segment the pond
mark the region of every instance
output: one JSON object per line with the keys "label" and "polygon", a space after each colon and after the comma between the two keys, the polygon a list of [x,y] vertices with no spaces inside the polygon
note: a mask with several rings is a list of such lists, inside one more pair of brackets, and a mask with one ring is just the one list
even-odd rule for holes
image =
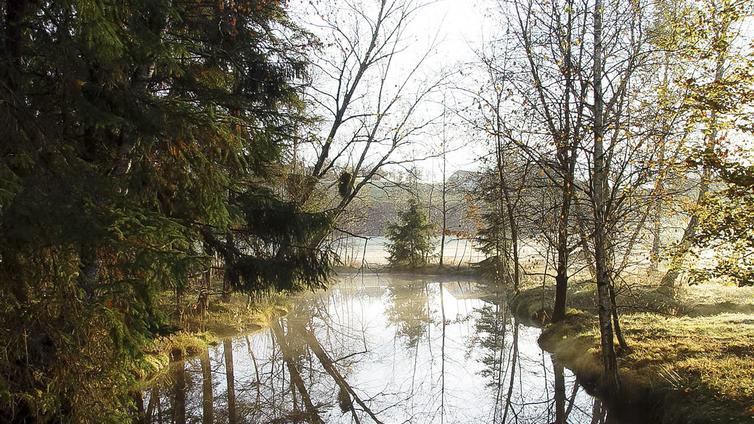
{"label": "pond", "polygon": [[289,315],[272,321],[269,330],[225,340],[197,357],[174,363],[170,374],[143,392],[139,402],[150,423],[372,423],[591,423],[618,422],[599,400],[586,392],[573,375],[536,344],[540,329],[520,324],[509,312],[503,293],[495,293],[476,280],[440,277],[357,274],[341,276],[329,290],[295,296]]}

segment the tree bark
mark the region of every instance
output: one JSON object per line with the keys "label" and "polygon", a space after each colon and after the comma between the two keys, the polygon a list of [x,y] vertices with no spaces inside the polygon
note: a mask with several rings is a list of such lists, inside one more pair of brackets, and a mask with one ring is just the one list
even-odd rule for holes
{"label": "tree bark", "polygon": [[605,383],[608,390],[617,393],[620,383],[616,356],[613,343],[612,306],[610,293],[611,271],[608,266],[608,235],[606,234],[607,210],[608,169],[606,168],[604,146],[604,105],[602,83],[603,68],[602,61],[602,37],[603,5],[602,0],[596,0],[594,7],[594,50],[593,61],[594,119],[594,144],[593,161],[594,165],[593,182],[593,194],[595,222],[595,229],[594,233],[595,267],[597,275],[598,311],[601,340],[601,350]]}
{"label": "tree bark", "polygon": [[174,387],[173,422],[177,424],[185,424],[186,420],[186,389],[185,366],[184,362],[182,361],[177,364],[176,377]]}
{"label": "tree bark", "polygon": [[610,290],[610,297],[612,308],[612,315],[613,323],[615,334],[620,346],[621,350],[625,352],[631,350],[627,343],[623,335],[620,323],[616,300],[615,289],[612,281],[609,288]]}
{"label": "tree bark", "polygon": [[444,262],[444,250],[447,227],[447,202],[446,198],[447,192],[446,165],[447,165],[446,150],[446,137],[445,118],[443,115],[442,163],[442,225],[441,236],[440,251],[439,266],[443,268]]}

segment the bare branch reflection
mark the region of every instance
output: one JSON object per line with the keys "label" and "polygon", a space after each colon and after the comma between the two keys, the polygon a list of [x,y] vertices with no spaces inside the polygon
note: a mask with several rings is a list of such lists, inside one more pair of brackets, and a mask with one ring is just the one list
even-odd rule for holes
{"label": "bare branch reflection", "polygon": [[169,376],[141,393],[136,401],[139,418],[148,423],[222,422],[241,423],[612,423],[603,404],[581,389],[575,376],[538,347],[539,329],[522,324],[511,315],[505,292],[483,282],[449,278],[360,274],[344,277],[331,290],[296,295],[286,316],[271,320],[269,330],[226,340],[203,351],[198,357],[175,363]]}

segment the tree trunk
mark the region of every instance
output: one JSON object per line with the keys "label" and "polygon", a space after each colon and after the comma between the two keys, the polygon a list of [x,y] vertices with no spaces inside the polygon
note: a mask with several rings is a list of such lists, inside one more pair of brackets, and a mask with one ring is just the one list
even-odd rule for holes
{"label": "tree trunk", "polygon": [[[512,244],[511,246],[513,258],[513,280],[514,292],[518,293],[521,279],[520,272],[521,270],[519,253],[518,248],[519,250],[518,230],[517,225],[514,224],[515,219],[511,218],[511,238]],[[509,209],[509,217],[512,213]]]}
{"label": "tree trunk", "polygon": [[447,324],[446,319],[444,303],[443,282],[440,283],[441,317],[442,321],[441,356],[441,396],[440,405],[441,424],[444,424],[445,400],[445,356],[446,334],[446,328]]}
{"label": "tree trunk", "polygon": [[182,361],[177,364],[177,368],[174,387],[173,423],[177,424],[186,424],[186,388],[185,367],[185,363]]}
{"label": "tree trunk", "polygon": [[620,348],[624,352],[630,351],[630,348],[627,343],[623,335],[620,323],[617,307],[614,283],[610,283],[610,296],[612,308],[612,316],[614,329],[616,337],[619,343]]}
{"label": "tree trunk", "polygon": [[653,239],[650,254],[650,271],[657,272],[659,267],[661,244],[661,229],[662,207],[662,193],[664,189],[663,176],[663,170],[665,159],[665,141],[662,141],[658,158],[658,167],[660,167],[654,189],[653,220]]}
{"label": "tree trunk", "polygon": [[[507,418],[512,405],[512,397],[515,381],[517,364],[519,353],[518,339],[519,335],[519,323],[517,322],[515,317],[512,317],[513,334],[512,335],[512,344],[511,361],[509,369],[511,373],[510,376],[504,412],[501,423],[507,423]],[[501,351],[505,346],[501,346]],[[502,385],[502,382],[498,383]],[[502,368],[502,363],[500,365]]]}
{"label": "tree trunk", "polygon": [[232,345],[231,340],[227,339],[223,341],[223,351],[224,355],[226,376],[227,392],[228,416],[228,421],[230,424],[234,424],[238,422],[237,417],[235,391],[234,368]]}
{"label": "tree trunk", "polygon": [[602,83],[603,68],[602,63],[602,29],[603,9],[602,0],[596,0],[594,7],[594,50],[593,61],[594,117],[594,165],[593,188],[595,224],[594,238],[595,266],[597,276],[598,310],[601,340],[601,350],[605,383],[609,391],[617,393],[620,384],[616,357],[613,343],[612,306],[610,293],[611,271],[608,267],[607,242],[606,226],[607,218],[607,207],[608,172],[605,161],[603,116],[604,110]]}
{"label": "tree trunk", "polygon": [[570,252],[568,246],[570,211],[573,194],[574,171],[576,159],[576,149],[578,142],[576,135],[576,129],[571,126],[571,102],[570,98],[573,85],[573,66],[571,57],[573,18],[573,5],[570,1],[567,6],[567,12],[566,39],[564,43],[565,51],[563,56],[565,87],[564,93],[565,97],[564,103],[563,126],[561,132],[552,132],[555,123],[551,124],[551,130],[556,146],[558,161],[561,168],[562,178],[562,202],[558,222],[557,255],[558,259],[556,273],[556,289],[552,321],[557,322],[565,318],[565,314],[567,303],[568,269]]}
{"label": "tree trunk", "polygon": [[577,222],[581,246],[583,254],[585,260],[592,279],[596,279],[596,270],[594,264],[594,260],[593,255],[590,254],[590,248],[588,242],[588,238],[587,234],[581,213],[580,208],[577,208],[576,220]]}
{"label": "tree trunk", "polygon": [[[235,266],[233,263],[229,264],[226,258],[223,277],[222,296],[222,300],[225,302],[229,302],[232,290],[232,285],[230,271],[229,267]],[[233,234],[229,231],[226,235],[226,242],[229,246],[233,246],[234,242]]]}
{"label": "tree trunk", "polygon": [[[680,273],[680,267],[686,255],[690,249],[694,238],[699,221],[697,214],[694,212],[686,227],[682,238],[673,257],[668,271],[662,278],[660,285],[663,290],[668,291],[673,294],[675,290],[675,283]],[[718,130],[717,125],[718,118],[717,113],[713,110],[710,115],[710,126],[708,135],[705,144],[705,154],[713,150],[717,141]],[[704,203],[709,187],[709,183],[711,176],[711,171],[707,165],[703,164],[702,174],[699,186],[699,191],[697,196],[696,205],[699,206]],[[723,77],[725,61],[725,52],[719,52],[716,64],[716,69],[714,81],[719,82]]]}
{"label": "tree trunk", "polygon": [[[447,163],[446,152],[446,136],[445,111],[443,113],[443,123],[442,146],[442,227],[441,234],[440,253],[439,264],[441,268],[444,264],[444,254],[445,236],[447,229],[447,201],[446,197],[447,193],[447,184],[446,167]],[[443,106],[445,106],[445,99],[443,99]]]}
{"label": "tree trunk", "polygon": [[378,424],[382,424],[382,422],[372,410],[366,404],[349,384],[335,366],[332,360],[322,347],[312,332],[306,331],[302,335],[305,339],[307,344],[318,359],[325,370],[333,379],[339,387],[341,393],[349,394],[353,401],[361,407],[363,411],[367,413],[374,422]]}
{"label": "tree trunk", "polygon": [[557,252],[556,285],[556,289],[552,320],[552,322],[558,322],[565,318],[567,302],[568,270],[569,257],[570,253],[568,244],[569,230],[568,226],[569,224],[571,200],[571,183],[569,177],[565,175],[562,190],[562,201],[558,223]]}
{"label": "tree trunk", "polygon": [[320,417],[316,408],[313,404],[310,396],[299,370],[286,339],[286,335],[284,334],[281,326],[277,319],[273,319],[270,323],[270,327],[277,342],[280,347],[283,359],[288,369],[291,380],[295,385],[299,392],[301,399],[306,411],[309,416],[308,420],[315,424],[323,424],[324,422]]}
{"label": "tree trunk", "polygon": [[552,358],[554,377],[554,391],[555,413],[555,419],[554,424],[566,424],[566,410],[565,406],[566,402],[565,386],[564,369],[563,365],[558,362],[553,358]]}

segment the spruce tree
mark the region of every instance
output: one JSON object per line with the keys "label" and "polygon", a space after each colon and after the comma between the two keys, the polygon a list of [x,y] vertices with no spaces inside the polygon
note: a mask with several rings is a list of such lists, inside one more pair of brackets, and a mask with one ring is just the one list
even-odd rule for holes
{"label": "spruce tree", "polygon": [[0,50],[0,242],[0,335],[5,347],[0,352],[0,421],[95,421],[102,417],[125,420],[132,378],[129,368],[139,359],[143,345],[162,330],[163,320],[154,299],[161,290],[183,291],[188,277],[206,269],[211,256],[218,252],[225,260],[228,282],[238,290],[285,289],[322,285],[329,269],[329,254],[308,247],[328,226],[327,214],[306,213],[275,190],[288,145],[306,120],[298,86],[306,71],[306,52],[315,41],[291,21],[278,1],[190,2],[146,1],[20,1],[5,2],[0,8],[2,35]]}
{"label": "spruce tree", "polygon": [[421,209],[416,199],[410,198],[407,208],[400,216],[398,221],[389,225],[387,229],[387,237],[389,241],[387,248],[389,255],[388,260],[392,266],[408,266],[414,268],[426,264],[428,256],[432,253],[434,247],[432,240],[434,233],[434,227],[428,220],[427,216]]}

